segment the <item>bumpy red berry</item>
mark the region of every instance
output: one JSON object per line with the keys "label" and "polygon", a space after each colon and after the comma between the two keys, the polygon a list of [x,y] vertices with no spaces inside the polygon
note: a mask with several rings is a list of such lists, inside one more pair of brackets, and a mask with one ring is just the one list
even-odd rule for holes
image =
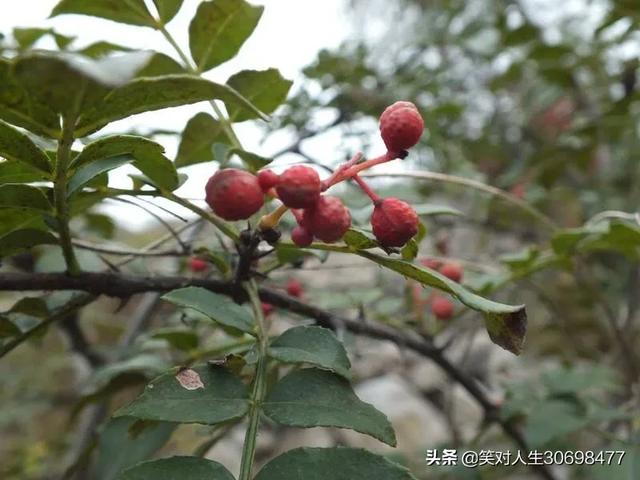
{"label": "bumpy red berry", "polygon": [[289,295],[297,298],[301,297],[304,291],[304,287],[300,281],[296,279],[290,279],[286,285],[286,290]]}
{"label": "bumpy red berry", "polygon": [[440,320],[444,320],[448,319],[452,317],[454,312],[454,306],[452,302],[446,298],[441,296],[437,296],[433,298],[431,305],[431,310],[434,315]]}
{"label": "bumpy red berry", "polygon": [[207,262],[202,259],[195,257],[194,257],[190,259],[188,264],[191,271],[196,272],[202,272],[206,270],[207,270],[208,266]]}
{"label": "bumpy red berry", "polygon": [[327,243],[332,243],[340,240],[351,226],[351,216],[349,211],[338,197],[322,195],[313,207],[305,209],[302,222],[306,227],[314,236]]}
{"label": "bumpy red berry", "polygon": [[456,282],[460,282],[463,276],[463,269],[461,265],[453,262],[449,262],[442,265],[439,270],[441,274],[450,279]]}
{"label": "bumpy red berry", "polygon": [[294,244],[300,247],[305,247],[310,245],[313,241],[313,234],[303,227],[299,226],[293,229],[291,233],[291,238]]}
{"label": "bumpy red berry", "polygon": [[371,222],[374,235],[380,244],[385,247],[402,247],[413,237],[417,234],[419,225],[419,219],[417,214],[413,208],[407,203],[396,198],[386,198],[376,204],[371,218]]}
{"label": "bumpy red berry", "polygon": [[313,168],[302,165],[297,165],[289,168],[280,176],[276,191],[280,199],[287,207],[294,208],[307,208],[311,207],[316,203],[321,192],[321,181],[319,175]]}
{"label": "bumpy red berry", "polygon": [[408,149],[417,144],[424,130],[424,123],[422,118],[415,105],[409,102],[396,102],[385,110],[380,118],[380,129],[383,140],[389,151],[393,152],[397,152]]}
{"label": "bumpy red berry", "polygon": [[259,210],[264,202],[264,195],[256,176],[248,172],[233,168],[218,170],[208,181],[206,187],[206,201],[216,215],[231,221],[247,219]]}
{"label": "bumpy red berry", "polygon": [[271,170],[263,170],[258,173],[258,181],[262,189],[265,193],[278,184],[280,178],[278,174],[277,174]]}
{"label": "bumpy red berry", "polygon": [[262,302],[261,305],[262,310],[263,314],[265,317],[271,314],[275,309],[275,307],[271,304],[264,302]]}

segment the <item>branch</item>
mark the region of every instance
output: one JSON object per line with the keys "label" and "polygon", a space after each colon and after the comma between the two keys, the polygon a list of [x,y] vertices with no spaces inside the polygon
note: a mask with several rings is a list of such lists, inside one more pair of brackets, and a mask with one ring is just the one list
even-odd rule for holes
{"label": "branch", "polygon": [[[498,423],[503,430],[526,454],[529,450],[526,441],[519,430],[510,422],[499,415],[499,408],[486,395],[476,382],[448,360],[440,349],[430,341],[411,332],[402,331],[386,325],[341,317],[302,302],[271,288],[259,288],[260,299],[276,306],[315,320],[317,324],[332,329],[345,328],[353,333],[376,339],[390,341],[432,360],[467,391],[480,405],[484,411],[485,421]],[[39,273],[35,274],[13,273],[0,273],[0,291],[57,290],[82,290],[95,295],[103,294],[118,297],[125,298],[137,293],[152,291],[168,291],[189,286],[199,286],[214,292],[230,296],[237,299],[246,300],[246,293],[242,287],[233,282],[214,279],[203,279],[175,276],[140,276],[109,273],[84,272],[73,277],[63,273]],[[552,473],[544,464],[535,467],[542,477],[548,480],[555,480]],[[94,298],[90,294],[82,297]],[[46,321],[52,323],[52,317]]]}

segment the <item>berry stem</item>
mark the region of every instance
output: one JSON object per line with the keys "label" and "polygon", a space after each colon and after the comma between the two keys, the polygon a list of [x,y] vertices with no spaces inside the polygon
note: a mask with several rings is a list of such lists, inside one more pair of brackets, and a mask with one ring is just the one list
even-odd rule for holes
{"label": "berry stem", "polygon": [[346,163],[344,168],[339,168],[330,184],[328,184],[327,188],[341,182],[351,178],[360,172],[379,164],[388,162],[397,158],[400,158],[398,152],[391,152],[387,151],[385,154],[375,158],[367,160],[361,163],[354,162],[352,163],[353,159]]}
{"label": "berry stem", "polygon": [[343,180],[340,179],[342,174],[349,168],[359,163],[363,156],[362,152],[357,152],[350,160],[339,166],[333,174],[327,179],[323,181],[322,190],[324,191]]}
{"label": "berry stem", "polygon": [[275,228],[279,223],[282,217],[289,209],[286,205],[282,204],[277,209],[270,213],[262,217],[259,222],[258,227],[260,231],[269,230]]}
{"label": "berry stem", "polygon": [[380,202],[380,198],[364,180],[358,175],[355,175],[351,178],[356,181],[360,188],[367,194],[374,204],[374,205]]}

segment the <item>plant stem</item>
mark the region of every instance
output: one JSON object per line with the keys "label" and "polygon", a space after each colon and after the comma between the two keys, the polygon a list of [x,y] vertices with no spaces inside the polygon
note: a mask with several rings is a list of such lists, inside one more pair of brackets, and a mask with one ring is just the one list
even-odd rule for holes
{"label": "plant stem", "polygon": [[361,189],[366,193],[374,204],[374,205],[380,202],[380,198],[362,178],[358,175],[355,175],[351,178],[356,181]]}
{"label": "plant stem", "polygon": [[[163,24],[158,23],[157,28],[162,34],[174,49],[188,70],[194,75],[201,76],[201,72],[198,68],[194,67],[190,60],[183,50]],[[224,131],[232,145],[237,148],[242,149],[242,145],[234,131],[230,122],[215,102],[214,100],[210,100],[209,102]]]}
{"label": "plant stem", "polygon": [[54,197],[60,242],[68,273],[73,275],[79,272],[80,268],[74,253],[69,226],[70,217],[67,200],[67,174],[71,150],[74,139],[74,135],[75,117],[69,116],[63,118],[61,139],[58,142],[57,157],[55,170],[54,189]]}
{"label": "plant stem", "polygon": [[263,313],[257,285],[254,279],[245,283],[244,287],[249,297],[258,328],[258,359],[253,388],[251,395],[251,405],[249,413],[249,424],[246,431],[243,448],[239,480],[250,480],[253,466],[262,405],[266,391],[267,356],[266,354],[268,343],[268,336],[266,330],[265,321]]}

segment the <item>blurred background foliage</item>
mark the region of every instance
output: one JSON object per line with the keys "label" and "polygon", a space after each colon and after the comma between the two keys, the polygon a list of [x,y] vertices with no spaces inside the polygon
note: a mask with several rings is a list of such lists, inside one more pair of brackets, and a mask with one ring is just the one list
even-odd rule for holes
{"label": "blurred background foliage", "polygon": [[[576,466],[559,469],[559,478],[629,480],[640,478],[640,354],[637,347],[640,336],[640,218],[637,213],[640,199],[640,89],[638,85],[640,42],[640,8],[636,0],[518,0],[350,0],[348,14],[356,33],[337,50],[320,52],[264,134],[288,132],[295,142],[274,155],[276,166],[301,160],[332,168],[359,147],[370,152],[379,113],[396,99],[410,99],[419,106],[428,128],[420,144],[397,170],[370,180],[382,193],[398,195],[424,207],[426,232],[417,257],[453,258],[465,265],[465,285],[485,294],[528,305],[529,329],[524,355],[515,360],[488,343],[476,314],[459,309],[454,321],[439,324],[423,307],[428,294],[360,262],[339,264],[313,257],[302,263],[298,256],[279,252],[284,269],[269,281],[278,286],[293,272],[307,283],[309,301],[331,310],[360,312],[380,321],[417,330],[448,349],[458,365],[502,405],[501,415],[517,421],[533,449],[625,450],[622,466],[589,468]],[[162,424],[140,429],[147,440],[136,442],[124,420],[107,423],[97,440],[77,437],[101,411],[132,397],[131,391],[167,368],[197,353],[226,352],[224,332],[211,336],[198,317],[186,318],[162,306],[136,341],[126,336],[130,319],[146,305],[158,301],[153,296],[123,305],[105,299],[82,313],[95,350],[109,357],[111,363],[77,366],[58,337],[44,336],[0,365],[0,454],[3,479],[55,479],[76,456],[97,451],[90,479],[113,479],[115,465],[127,465],[158,450],[177,451],[203,442],[210,430],[182,426],[167,444],[172,428]],[[411,370],[410,383],[441,417],[445,434],[406,445],[396,455],[420,478],[535,478],[525,468],[484,467],[476,470],[426,467],[423,460],[426,448],[512,449],[497,429],[483,426],[481,414],[466,406],[448,380],[429,383],[418,368]],[[76,221],[87,239],[109,239],[137,247],[158,236],[158,229],[133,237],[102,212],[95,210]],[[386,353],[345,337],[351,352],[370,365],[359,370],[361,381],[395,374],[396,351],[382,367],[375,362]],[[59,270],[63,262],[56,248],[41,248],[36,259],[19,257],[15,264],[41,271]],[[29,49],[40,36],[52,34],[61,49],[71,41],[58,33],[30,29],[11,32],[20,49]],[[339,137],[343,143],[329,158],[315,159],[305,151],[305,144]],[[42,315],[41,306],[30,302],[6,314],[15,324],[28,325]],[[134,271],[184,269],[184,261],[135,260]],[[355,189],[346,191],[357,221],[366,224],[365,200]],[[219,137],[205,146],[199,160],[221,160]],[[224,257],[211,232],[199,236],[196,243]],[[100,257],[89,253],[81,259],[87,269],[98,268]],[[499,197],[472,183],[478,182],[505,190]],[[286,433],[277,431],[269,438],[278,450]],[[172,125],[159,136],[181,131],[184,125]],[[105,44],[98,47],[108,52],[118,47]],[[125,438],[145,451],[124,445]],[[89,405],[92,417],[78,410]],[[422,171],[441,174],[419,178]],[[393,177],[401,171],[414,177]]]}

